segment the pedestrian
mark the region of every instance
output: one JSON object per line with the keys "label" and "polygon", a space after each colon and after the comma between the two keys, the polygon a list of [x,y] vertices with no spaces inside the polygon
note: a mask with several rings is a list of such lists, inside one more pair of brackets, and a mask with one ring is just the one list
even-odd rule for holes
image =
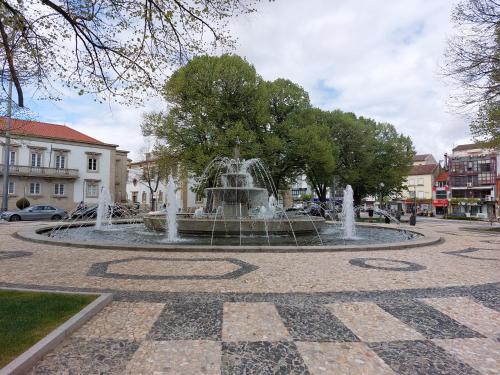
{"label": "pedestrian", "polygon": [[494,213],[492,213],[489,218],[490,226],[492,226],[494,222],[498,221],[497,220],[496,217]]}

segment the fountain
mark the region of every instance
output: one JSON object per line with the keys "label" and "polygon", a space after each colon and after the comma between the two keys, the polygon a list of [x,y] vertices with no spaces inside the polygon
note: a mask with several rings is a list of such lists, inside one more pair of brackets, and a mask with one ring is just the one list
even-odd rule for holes
{"label": "fountain", "polygon": [[109,191],[104,185],[101,189],[100,194],[98,200],[98,204],[96,213],[96,217],[95,230],[102,230],[112,225],[112,213],[111,211],[112,207],[112,203]]}
{"label": "fountain", "polygon": [[178,240],[177,225],[177,217],[178,208],[176,194],[176,188],[175,183],[171,174],[168,179],[166,194],[167,201],[166,206],[166,217],[167,237],[169,242],[174,242]]}
{"label": "fountain", "polygon": [[[301,215],[289,216],[286,211],[279,207],[276,197],[277,191],[269,174],[259,159],[244,160],[239,158],[239,151],[236,146],[233,158],[216,158],[209,164],[200,180],[202,184],[209,185],[204,190],[206,201],[204,213],[197,210],[196,215],[177,217],[177,226],[179,235],[190,235],[218,237],[236,236],[240,238],[241,243],[241,236],[259,236],[282,235],[294,237],[298,234],[312,234],[317,233],[325,223],[324,218]],[[154,212],[144,216],[144,223],[148,228],[159,231],[165,231],[164,219],[162,220],[163,213]]]}
{"label": "fountain", "polygon": [[[281,252],[285,246],[306,249],[317,248],[321,251],[339,246],[361,246],[366,245],[380,247],[387,243],[401,242],[419,238],[420,234],[400,229],[392,230],[368,224],[355,225],[352,187],[348,185],[344,192],[344,202],[341,215],[342,225],[330,222],[328,226],[322,216],[308,216],[305,210],[285,210],[277,198],[278,193],[268,172],[259,159],[240,159],[237,147],[233,158],[218,157],[207,166],[199,181],[204,193],[205,203],[203,207],[198,207],[194,213],[179,212],[176,196],[176,187],[173,177],[169,175],[166,192],[166,210],[143,214],[135,210],[128,210],[125,205],[111,203],[109,189],[102,187],[97,209],[81,215],[75,215],[55,226],[37,229],[38,239],[51,238],[55,241],[71,242],[76,244],[91,243],[95,246],[118,246],[127,248],[182,249],[201,250],[200,246],[225,247],[238,252],[235,247],[245,245],[245,249],[272,250],[277,246]],[[111,217],[115,218],[112,230],[102,230],[111,227]],[[95,226],[93,220],[96,216]]]}
{"label": "fountain", "polygon": [[343,201],[341,217],[342,223],[342,227],[344,235],[344,239],[355,239],[356,237],[355,216],[355,212],[353,202],[353,191],[351,186],[347,185],[343,195]]}

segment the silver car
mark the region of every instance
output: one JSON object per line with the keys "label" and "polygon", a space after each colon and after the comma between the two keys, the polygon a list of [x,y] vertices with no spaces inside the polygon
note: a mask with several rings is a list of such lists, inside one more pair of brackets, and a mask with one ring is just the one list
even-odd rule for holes
{"label": "silver car", "polygon": [[50,205],[35,205],[23,209],[18,211],[6,211],[1,213],[0,218],[9,221],[34,220],[59,220],[67,218],[68,216],[67,212],[60,208],[55,207]]}

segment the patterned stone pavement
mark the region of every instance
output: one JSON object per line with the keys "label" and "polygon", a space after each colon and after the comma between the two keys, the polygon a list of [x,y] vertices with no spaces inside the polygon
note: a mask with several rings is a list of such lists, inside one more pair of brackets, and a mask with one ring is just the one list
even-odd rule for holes
{"label": "patterned stone pavement", "polygon": [[299,254],[295,253],[267,254],[249,253],[191,254],[93,250],[29,243],[13,237],[13,233],[29,223],[0,223],[0,286],[80,291],[109,291],[114,293],[114,301],[34,366],[30,374],[364,374],[437,374],[500,374],[500,234],[476,231],[462,223],[420,222],[419,227],[442,234],[444,241],[437,245],[414,249],[364,252]]}

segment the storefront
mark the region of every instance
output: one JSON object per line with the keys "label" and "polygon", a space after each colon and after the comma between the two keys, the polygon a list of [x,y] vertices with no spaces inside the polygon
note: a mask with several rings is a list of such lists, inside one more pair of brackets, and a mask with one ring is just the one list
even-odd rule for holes
{"label": "storefront", "polygon": [[448,210],[448,207],[449,203],[448,199],[434,199],[432,202],[432,204],[435,209],[435,214],[438,215],[443,215],[447,214]]}
{"label": "storefront", "polygon": [[407,199],[404,201],[405,205],[405,211],[406,213],[411,214],[413,211],[415,203],[416,203],[416,213],[419,214],[426,214],[430,212],[432,212],[432,200],[430,199],[416,199],[416,201],[413,199]]}

